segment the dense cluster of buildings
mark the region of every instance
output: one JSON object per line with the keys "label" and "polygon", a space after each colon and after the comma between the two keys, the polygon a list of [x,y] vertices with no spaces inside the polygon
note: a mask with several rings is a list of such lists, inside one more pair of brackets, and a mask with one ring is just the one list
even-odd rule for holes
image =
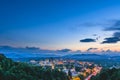
{"label": "dense cluster of buildings", "polygon": [[57,69],[66,73],[69,75],[70,72],[71,74],[72,75],[70,76],[75,77],[81,74],[81,75],[86,76],[94,73],[95,76],[97,72],[98,73],[100,71],[99,67],[100,68],[98,65],[91,62],[75,61],[77,60],[63,59],[65,60],[61,59],[45,59],[43,60],[36,61],[34,60],[30,60],[30,62],[29,63],[34,65],[41,66],[44,68],[48,67],[52,69]]}

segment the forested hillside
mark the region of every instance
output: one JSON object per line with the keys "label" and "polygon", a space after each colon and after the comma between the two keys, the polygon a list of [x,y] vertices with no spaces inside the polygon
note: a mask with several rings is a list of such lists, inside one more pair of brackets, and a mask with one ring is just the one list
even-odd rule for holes
{"label": "forested hillside", "polygon": [[46,69],[39,66],[33,66],[25,63],[17,62],[13,62],[11,59],[7,58],[2,54],[0,54],[0,80],[68,80],[68,78],[66,74],[66,73],[58,71],[57,69],[51,70],[50,68],[46,68]]}
{"label": "forested hillside", "polygon": [[104,69],[96,76],[91,78],[91,80],[120,80],[120,69],[112,68],[114,69]]}

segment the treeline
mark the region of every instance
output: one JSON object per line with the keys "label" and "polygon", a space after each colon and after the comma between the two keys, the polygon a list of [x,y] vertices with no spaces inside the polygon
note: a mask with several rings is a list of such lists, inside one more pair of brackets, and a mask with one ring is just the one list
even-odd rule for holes
{"label": "treeline", "polygon": [[120,80],[120,69],[113,68],[111,69],[104,69],[96,76],[91,77],[91,80]]}
{"label": "treeline", "polygon": [[68,76],[66,75],[67,74],[56,69],[52,70],[50,68],[46,68],[46,69],[39,66],[34,66],[27,64],[19,62],[15,62],[8,58],[7,58],[2,54],[0,54],[0,80],[68,80]]}

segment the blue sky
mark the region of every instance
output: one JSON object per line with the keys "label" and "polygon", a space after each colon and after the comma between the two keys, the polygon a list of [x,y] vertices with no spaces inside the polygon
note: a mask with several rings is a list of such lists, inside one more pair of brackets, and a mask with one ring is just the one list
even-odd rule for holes
{"label": "blue sky", "polygon": [[[113,25],[118,21],[120,20],[120,1],[118,0],[5,0],[3,1],[1,0],[0,3],[0,45],[6,45],[18,47],[33,46],[38,47],[44,49],[49,49],[53,50],[60,49],[68,48],[74,50],[86,50],[89,48],[98,48],[99,50],[106,49],[118,50],[120,45],[119,44],[119,38],[117,42],[113,43],[101,44],[105,39],[106,38],[112,37],[115,32],[120,32],[120,31],[116,30],[117,31],[105,31],[104,29]],[[80,40],[88,38],[93,39],[99,38],[98,37],[100,38],[94,42],[90,42],[84,43],[85,42],[80,42]]]}

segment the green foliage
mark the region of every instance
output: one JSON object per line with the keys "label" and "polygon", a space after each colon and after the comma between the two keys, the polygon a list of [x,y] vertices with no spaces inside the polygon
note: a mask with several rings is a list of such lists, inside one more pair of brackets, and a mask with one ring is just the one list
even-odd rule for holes
{"label": "green foliage", "polygon": [[68,80],[68,76],[63,72],[58,71],[57,69],[53,70],[52,70],[49,68],[45,69],[39,66],[31,66],[31,65],[19,62],[14,62],[10,59],[6,58],[4,55],[0,54],[0,80]]}
{"label": "green foliage", "polygon": [[120,80],[120,69],[116,69],[115,68],[111,69],[103,69],[97,76],[91,77],[91,80]]}
{"label": "green foliage", "polygon": [[82,80],[84,80],[84,76],[80,74],[77,76]]}
{"label": "green foliage", "polygon": [[83,68],[80,67],[75,67],[75,71],[78,72]]}

